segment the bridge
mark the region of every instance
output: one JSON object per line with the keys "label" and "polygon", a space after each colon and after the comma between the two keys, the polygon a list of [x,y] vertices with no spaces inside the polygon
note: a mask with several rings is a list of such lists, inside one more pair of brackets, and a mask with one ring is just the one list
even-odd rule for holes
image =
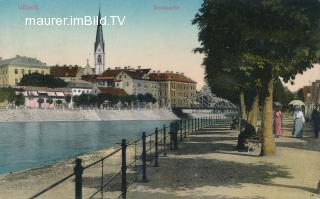
{"label": "bridge", "polygon": [[238,109],[238,107],[229,101],[225,99],[218,97],[210,91],[210,90],[207,86],[203,86],[201,90],[197,92],[196,93],[192,98],[190,98],[192,106],[193,107],[199,109]]}

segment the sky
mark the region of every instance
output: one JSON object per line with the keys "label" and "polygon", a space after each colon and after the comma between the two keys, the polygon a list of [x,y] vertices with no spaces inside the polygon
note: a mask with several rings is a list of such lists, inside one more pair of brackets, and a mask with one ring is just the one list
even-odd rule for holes
{"label": "sky", "polygon": [[[103,26],[106,55],[106,67],[127,66],[136,66],[149,67],[154,70],[183,72],[188,76],[198,82],[198,89],[204,84],[203,76],[202,55],[193,53],[192,49],[200,46],[197,37],[198,28],[190,24],[201,5],[203,0],[100,0],[101,16],[126,16],[123,26]],[[76,65],[85,66],[87,58],[92,68],[94,64],[93,57],[94,43],[96,31],[96,26],[25,26],[25,17],[75,17],[94,16],[98,14],[99,0],[36,0],[30,1],[0,0],[0,55],[3,59],[20,55],[34,57],[50,65]],[[174,9],[160,9],[164,7],[174,7]]]}
{"label": "sky", "polygon": [[[192,49],[199,47],[197,26],[191,25],[191,21],[201,5],[202,0],[102,0],[27,0],[23,1],[13,0],[0,0],[0,55],[3,59],[20,55],[38,58],[49,65],[76,65],[85,66],[87,58],[92,68],[94,64],[93,59],[94,42],[96,31],[96,26],[25,26],[25,17],[74,17],[97,16],[100,3],[102,16],[126,16],[124,26],[103,26],[106,55],[106,67],[127,66],[140,66],[150,68],[154,70],[182,72],[187,76],[198,82],[198,90],[204,83],[204,69],[202,65],[202,55],[193,53]],[[320,66],[318,65],[301,75],[297,75],[294,85],[286,84],[290,90],[295,91],[317,79],[320,79]],[[166,6],[175,9],[160,9]]]}

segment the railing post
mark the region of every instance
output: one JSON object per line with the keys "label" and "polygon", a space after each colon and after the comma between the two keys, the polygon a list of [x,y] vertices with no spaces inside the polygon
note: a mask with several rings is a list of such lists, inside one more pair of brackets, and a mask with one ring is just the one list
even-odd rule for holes
{"label": "railing post", "polygon": [[166,156],[166,127],[164,124],[163,129],[163,156]]}
{"label": "railing post", "polygon": [[74,168],[75,178],[75,199],[82,199],[82,176],[83,172],[82,161],[81,159],[77,158],[75,161],[76,164]]}
{"label": "railing post", "polygon": [[142,182],[147,182],[146,169],[146,137],[145,132],[143,132],[142,137]]}
{"label": "railing post", "polygon": [[183,121],[181,120],[180,120],[180,141],[183,141],[183,127],[182,129],[183,125]]}
{"label": "railing post", "polygon": [[127,186],[126,171],[127,168],[126,163],[126,140],[124,139],[122,139],[121,150],[122,148],[122,158],[121,175],[122,179],[121,184],[121,191],[122,199],[126,199]]}
{"label": "railing post", "polygon": [[191,131],[193,134],[194,130],[194,118],[192,118],[191,121]]}
{"label": "railing post", "polygon": [[156,128],[155,131],[155,165],[153,166],[158,167],[159,166],[158,159],[158,128]]}
{"label": "railing post", "polygon": [[184,134],[184,138],[188,137],[186,136],[187,132],[187,125],[189,127],[187,124],[189,120],[187,118],[184,123],[185,127],[183,128],[185,129]]}

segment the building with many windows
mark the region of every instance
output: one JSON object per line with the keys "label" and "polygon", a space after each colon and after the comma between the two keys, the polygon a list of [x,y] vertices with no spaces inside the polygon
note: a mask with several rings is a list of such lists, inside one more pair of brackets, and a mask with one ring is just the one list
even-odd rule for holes
{"label": "building with many windows", "polygon": [[190,107],[192,103],[190,99],[196,94],[196,82],[191,79],[187,77],[182,73],[176,73],[167,71],[163,73],[159,72],[156,72],[149,74],[149,80],[154,81],[159,83],[159,97],[160,101],[159,102],[160,106],[181,107]]}
{"label": "building with many windows", "polygon": [[50,68],[44,63],[34,58],[23,56],[21,56],[17,55],[16,57],[2,60],[1,58],[0,61],[0,85],[17,85],[25,74],[37,73],[44,74],[49,74],[50,72]]}

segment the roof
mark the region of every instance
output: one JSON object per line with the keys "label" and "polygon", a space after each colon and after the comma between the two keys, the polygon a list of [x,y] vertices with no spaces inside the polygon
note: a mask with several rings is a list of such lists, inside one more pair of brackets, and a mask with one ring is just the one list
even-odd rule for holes
{"label": "roof", "polygon": [[197,83],[191,79],[187,77],[183,74],[179,73],[180,74],[174,73],[153,73],[149,74],[149,79],[155,81],[171,81],[187,83]]}
{"label": "roof", "polygon": [[39,91],[54,92],[71,92],[71,89],[69,88],[55,88],[41,87],[25,86],[16,86],[13,88],[20,89],[21,89],[25,91]]}
{"label": "roof", "polygon": [[68,84],[68,88],[85,88],[90,89],[94,87],[95,86],[91,83],[86,81],[79,81],[75,82],[69,82]]}
{"label": "roof", "polygon": [[100,80],[114,80],[114,78],[113,77],[109,77],[97,76],[97,78],[95,79]]}
{"label": "roof", "polygon": [[148,74],[151,69],[133,69],[127,68],[129,69],[108,69],[103,72],[100,76],[103,77],[111,77],[115,78],[119,73],[124,72],[130,76],[131,78],[136,79],[143,79],[143,76],[147,74]]}
{"label": "roof", "polygon": [[99,8],[98,21],[96,36],[95,45],[94,51],[96,51],[99,44],[101,44],[101,46],[104,52],[104,49],[105,51],[104,44],[103,35],[102,26],[100,22],[101,17],[100,10]]}
{"label": "roof", "polygon": [[81,80],[93,83],[95,83],[97,79],[98,75],[82,75],[81,78]]}
{"label": "roof", "polygon": [[2,60],[0,60],[0,66],[9,65],[9,64],[16,65],[20,65],[34,67],[47,67],[46,63],[44,63],[39,60],[38,59],[24,56],[21,56],[17,55],[16,57]]}
{"label": "roof", "polygon": [[80,73],[81,67],[77,66],[54,66],[50,68],[50,75],[54,76],[55,77],[76,77],[78,73],[79,71]]}
{"label": "roof", "polygon": [[98,88],[102,94],[108,94],[120,96],[126,96],[128,95],[124,89],[109,87],[100,87]]}

